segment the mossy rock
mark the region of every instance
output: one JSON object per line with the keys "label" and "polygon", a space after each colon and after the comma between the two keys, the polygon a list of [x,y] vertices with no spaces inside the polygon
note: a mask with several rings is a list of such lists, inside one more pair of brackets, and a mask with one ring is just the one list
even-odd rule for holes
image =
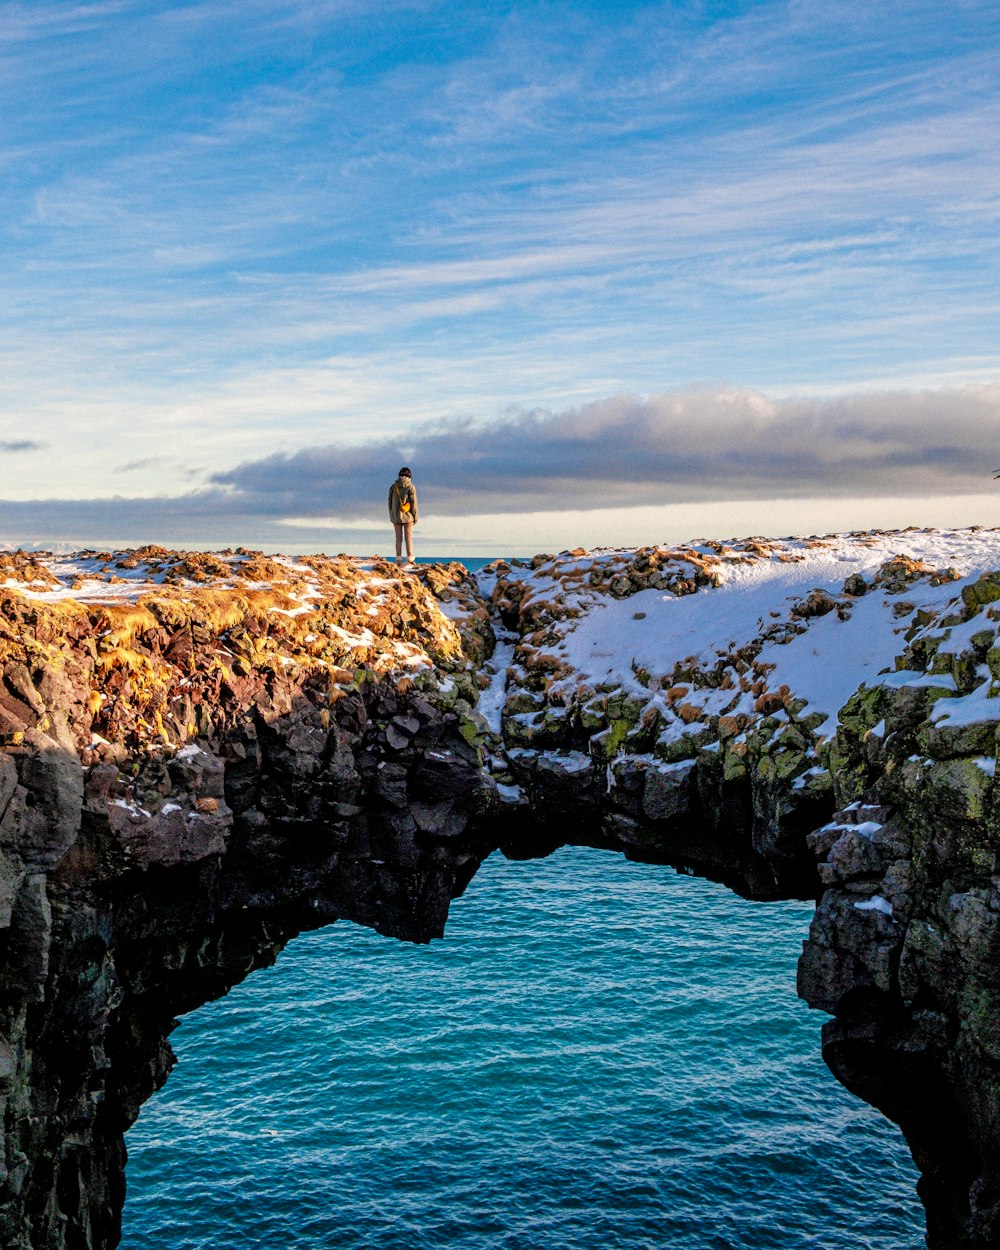
{"label": "mossy rock", "polygon": [[546,708],[542,714],[542,729],[547,737],[564,737],[568,728],[569,716],[568,710],[563,707],[551,706]]}
{"label": "mossy rock", "polygon": [[467,671],[451,674],[459,698],[463,699],[472,707],[478,700],[480,691],[473,675]]}
{"label": "mossy rock", "polygon": [[749,751],[755,758],[767,752],[776,733],[781,727],[783,722],[772,716],[767,716],[753,727],[747,731],[747,742]]}
{"label": "mossy rock", "polygon": [[508,695],[504,703],[503,712],[511,715],[540,710],[544,703],[544,697],[540,694],[525,690],[517,690]]}
{"label": "mossy rock", "polygon": [[928,718],[934,705],[941,699],[955,697],[955,692],[950,685],[912,685],[886,689],[884,706],[885,712],[884,718],[890,731],[901,728],[913,730]]}
{"label": "mossy rock", "polygon": [[459,732],[462,737],[469,745],[481,750],[492,736],[489,730],[475,720],[470,716],[461,717],[458,727]]}
{"label": "mossy rock", "polygon": [[599,765],[608,763],[618,755],[622,748],[627,736],[633,727],[632,723],[624,719],[612,720],[607,729],[593,735],[590,739],[590,752],[595,764]]}
{"label": "mossy rock", "polygon": [[715,732],[706,725],[702,729],[673,738],[665,739],[661,736],[652,747],[652,752],[656,758],[664,762],[671,763],[694,758],[700,750],[717,742]]}
{"label": "mossy rock", "polygon": [[856,751],[853,744],[845,740],[839,733],[829,745],[826,757],[826,766],[834,780],[835,801],[838,806],[842,806],[861,798],[869,783],[869,771],[866,758],[863,754]]}
{"label": "mossy rock", "polygon": [[[919,627],[915,625],[908,630],[904,636],[909,644],[903,654],[904,661],[917,669],[927,670],[944,639],[942,635],[916,637],[922,628],[934,617],[930,614],[926,614],[929,619],[922,622]],[[921,612],[917,611],[916,618],[921,617]]]}
{"label": "mossy rock", "polygon": [[608,718],[606,700],[592,700],[578,708],[577,717],[580,726],[586,733],[591,733],[606,727]]}
{"label": "mossy rock", "polygon": [[808,739],[796,725],[789,725],[779,735],[777,741],[781,748],[797,751],[803,753],[809,749],[810,743]]}
{"label": "mossy rock", "polygon": [[984,756],[995,757],[997,745],[997,722],[985,721],[980,723],[951,725],[946,722],[921,725],[915,738],[918,749],[938,761],[968,756]]}
{"label": "mossy rock", "polygon": [[961,591],[961,597],[966,608],[968,616],[975,615],[984,605],[1000,600],[1000,571],[993,571],[985,574],[974,583],[964,586]]}
{"label": "mossy rock", "polygon": [[607,705],[607,714],[609,721],[626,720],[633,726],[637,723],[646,705],[646,700],[619,691],[608,698]]}
{"label": "mossy rock", "polygon": [[[1000,1017],[1000,996],[994,986],[973,977],[963,986],[959,996],[959,1016],[963,1032],[971,1036],[979,1048],[996,1064],[1000,1064],[1000,1031],[997,1027],[997,1022]],[[996,1086],[982,1091],[981,1097],[989,1098],[995,1106],[997,1099]],[[994,1117],[1000,1109],[996,1108]]]}
{"label": "mossy rock", "polygon": [[564,744],[567,734],[567,718],[565,709],[548,708],[543,712],[522,713],[511,716],[504,715],[502,723],[503,740],[509,747],[524,747],[539,749],[559,746]]}
{"label": "mossy rock", "polygon": [[741,753],[731,749],[724,749],[722,756],[723,767],[722,776],[724,781],[739,781],[750,775],[745,751]]}
{"label": "mossy rock", "polygon": [[977,671],[981,659],[973,653],[966,652],[960,655],[953,655],[951,669],[952,675],[960,691],[967,693],[974,689],[982,680]]}
{"label": "mossy rock", "polygon": [[907,927],[899,965],[898,979],[903,1003],[909,1006],[928,982],[939,992],[950,990],[952,981],[952,966],[944,933],[935,925],[928,921],[920,919],[910,923]]}
{"label": "mossy rock", "polygon": [[872,728],[883,719],[887,693],[883,686],[868,687],[863,685],[850,697],[839,713],[839,727],[860,736]]}
{"label": "mossy rock", "polygon": [[982,826],[990,812],[990,798],[993,786],[993,777],[979,766],[974,759],[951,759],[935,762],[923,771],[923,783],[917,796],[921,810],[920,815],[936,822],[951,822],[954,826],[965,825]]}
{"label": "mossy rock", "polygon": [[757,775],[764,782],[773,781],[788,782],[812,766],[806,758],[804,750],[793,749],[778,749],[762,756],[757,765]]}
{"label": "mossy rock", "polygon": [[818,798],[830,796],[834,789],[833,776],[826,766],[817,766],[819,770],[806,778],[802,786],[802,793],[810,797]]}

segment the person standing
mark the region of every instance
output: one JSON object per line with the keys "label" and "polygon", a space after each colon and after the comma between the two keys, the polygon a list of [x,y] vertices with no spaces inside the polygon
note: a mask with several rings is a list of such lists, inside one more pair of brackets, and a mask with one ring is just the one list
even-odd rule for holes
{"label": "person standing", "polygon": [[404,539],[407,559],[407,563],[413,563],[413,545],[412,532],[418,518],[417,495],[412,482],[411,470],[406,466],[399,470],[397,478],[389,488],[388,503],[389,515],[395,529],[395,549],[397,565],[403,565],[402,555]]}

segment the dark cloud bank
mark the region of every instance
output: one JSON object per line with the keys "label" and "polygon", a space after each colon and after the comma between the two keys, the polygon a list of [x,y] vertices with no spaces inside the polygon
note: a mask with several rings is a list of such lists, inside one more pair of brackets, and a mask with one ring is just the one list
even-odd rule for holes
{"label": "dark cloud bank", "polygon": [[[279,542],[305,538],[310,531],[280,524],[281,519],[337,518],[355,523],[371,520],[373,533],[384,528],[384,498],[389,480],[403,462],[413,467],[425,513],[440,515],[499,514],[708,501],[832,496],[885,497],[996,491],[989,469],[1000,460],[1000,386],[943,391],[881,392],[832,398],[773,400],[753,391],[694,389],[641,398],[621,396],[559,413],[521,412],[496,423],[455,422],[422,428],[404,441],[392,438],[356,446],[330,445],[270,456],[213,475],[205,489],[175,498],[0,503],[0,529],[6,537],[87,540],[113,534],[123,539],[158,537],[172,541]],[[365,541],[365,531],[353,528],[354,538]]]}

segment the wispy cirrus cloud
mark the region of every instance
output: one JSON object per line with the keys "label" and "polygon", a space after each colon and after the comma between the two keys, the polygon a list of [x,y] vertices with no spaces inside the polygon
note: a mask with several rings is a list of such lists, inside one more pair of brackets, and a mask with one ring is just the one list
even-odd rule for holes
{"label": "wispy cirrus cloud", "polygon": [[702,379],[778,394],[863,390],[876,379],[897,385],[999,378],[999,89],[995,61],[1000,12],[991,0],[967,0],[941,21],[940,5],[923,0],[827,4],[765,0],[746,7],[654,4],[469,6],[453,0],[405,0],[373,7],[362,0],[192,0],[182,5],[0,3],[0,108],[8,122],[0,146],[4,235],[0,419],[52,444],[44,473],[18,475],[19,496],[111,497],[115,466],[130,463],[137,493],[184,492],[186,469],[166,464],[182,435],[213,470],[329,444],[352,446],[366,429],[402,439],[435,416],[502,431],[508,409],[577,411],[599,396],[655,394]]}

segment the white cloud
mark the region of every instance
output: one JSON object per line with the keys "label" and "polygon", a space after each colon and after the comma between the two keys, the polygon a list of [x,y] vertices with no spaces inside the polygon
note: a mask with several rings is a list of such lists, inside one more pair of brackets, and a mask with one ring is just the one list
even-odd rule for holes
{"label": "white cloud", "polygon": [[[436,418],[475,417],[482,430],[510,407],[581,412],[588,401],[620,391],[651,396],[698,379],[724,379],[777,396],[1000,379],[997,341],[1000,177],[994,155],[1000,116],[994,61],[1000,11],[985,2],[957,6],[946,25],[933,3],[756,4],[742,16],[709,22],[702,6],[640,5],[570,10],[511,4],[502,12],[432,0],[373,7],[362,0],[192,0],[184,5],[0,4],[0,30],[6,30],[0,103],[8,122],[0,205],[6,228],[0,416],[52,444],[44,473],[25,456],[12,494],[102,499],[113,492],[112,466],[171,456],[180,437],[211,470],[305,447],[403,436]],[[137,490],[182,496],[188,482],[179,464],[135,479]],[[927,461],[906,471],[920,485],[944,472]]]}

